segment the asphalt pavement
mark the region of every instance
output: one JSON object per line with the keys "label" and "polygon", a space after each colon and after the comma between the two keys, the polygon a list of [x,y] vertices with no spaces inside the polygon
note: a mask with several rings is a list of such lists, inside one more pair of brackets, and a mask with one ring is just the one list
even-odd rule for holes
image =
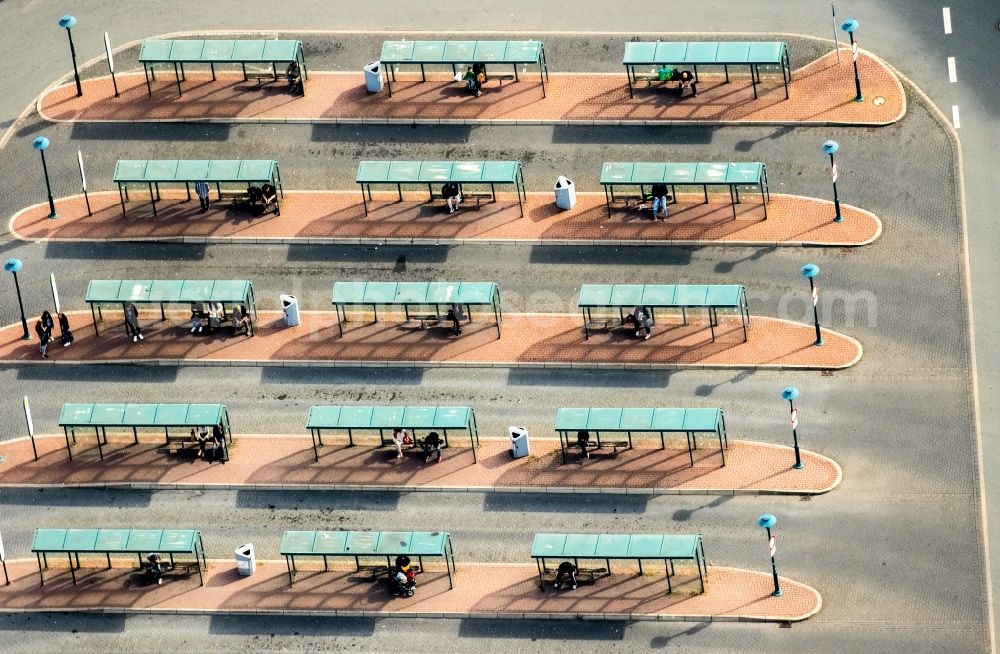
{"label": "asphalt pavement", "polygon": [[[802,128],[420,128],[296,126],[55,126],[25,121],[0,156],[0,178],[12,181],[0,200],[0,216],[41,199],[37,157],[28,144],[41,131],[65,151],[83,150],[95,184],[107,186],[108,163],[119,157],[202,157],[207,144],[220,158],[258,151],[280,159],[289,188],[350,188],[357,158],[486,156],[523,159],[530,189],[544,191],[555,175],[573,169],[583,190],[590,190],[601,161],[615,159],[759,159],[767,162],[773,189],[826,198],[829,184],[819,146],[828,137],[841,142],[841,198],[878,214],[886,226],[880,241],[861,249],[626,248],[498,247],[424,248],[22,244],[5,238],[0,247],[25,261],[22,285],[32,314],[45,305],[48,272],[56,272],[65,305],[78,308],[87,279],[101,277],[246,277],[254,281],[263,306],[274,306],[279,291],[299,294],[306,308],[327,309],[331,282],[340,279],[490,279],[500,281],[507,310],[566,311],[580,282],[739,280],[750,288],[752,313],[808,321],[807,286],[797,270],[806,261],[820,264],[824,324],[860,338],[867,352],[858,367],[832,375],[694,371],[602,374],[552,371],[396,371],[275,368],[219,370],[107,367],[11,367],[0,369],[3,388],[31,396],[39,428],[52,432],[60,403],[93,398],[176,401],[225,397],[238,433],[301,432],[308,404],[343,402],[467,402],[477,407],[482,434],[501,435],[509,424],[523,424],[540,437],[550,435],[554,406],[711,404],[725,407],[733,435],[786,444],[789,437],[780,389],[792,382],[802,390],[802,445],[838,460],[845,480],[835,492],[814,499],[697,497],[555,499],[542,495],[339,493],[0,491],[0,527],[9,555],[25,552],[34,526],[170,525],[203,527],[210,556],[222,557],[249,537],[268,558],[285,528],[394,528],[420,521],[453,532],[459,561],[524,561],[531,533],[541,530],[702,531],[711,563],[766,569],[766,548],[754,519],[766,510],[780,516],[779,571],[823,592],[824,611],[789,630],[757,625],[671,625],[516,622],[62,616],[0,617],[8,651],[145,651],[250,649],[268,651],[364,650],[377,651],[639,650],[728,651],[848,651],[977,652],[986,650],[985,577],[979,530],[979,499],[962,265],[962,239],[952,148],[942,127],[912,91],[909,114],[899,125],[877,130]],[[932,40],[931,7],[890,1],[857,16],[887,48],[862,43],[922,82],[942,44]],[[774,4],[709,2],[687,22],[697,30],[794,30],[822,36],[830,30],[827,3]],[[62,12],[51,3],[5,1],[0,15],[41,34],[12,55],[11,93],[1,103],[5,115],[16,116],[23,87],[34,93],[66,67],[40,60],[33,80],[18,78],[34,48],[60,46],[41,19]],[[250,27],[253,15],[193,16],[182,1],[169,11],[151,2],[142,14],[115,20],[116,39],[190,27]],[[380,29],[410,10],[408,25],[441,27],[432,5],[404,2],[335,18],[328,7],[306,2],[310,25]],[[611,28],[625,21],[608,8],[552,3],[551,29]],[[476,26],[537,27],[537,8],[517,1],[475,14]],[[57,195],[75,191],[73,157],[50,157]],[[0,437],[22,436],[18,401],[0,405]],[[114,3],[96,3],[87,20],[108,24]],[[303,24],[304,18],[287,15],[268,20],[269,28]],[[886,26],[888,20],[907,23],[912,46]],[[639,3],[638,15],[658,15],[663,3]],[[3,323],[17,320],[10,301],[0,306]],[[935,79],[928,90],[942,98],[949,88]],[[453,29],[465,28],[473,17],[457,14]],[[80,46],[81,59],[96,53],[94,46]]]}

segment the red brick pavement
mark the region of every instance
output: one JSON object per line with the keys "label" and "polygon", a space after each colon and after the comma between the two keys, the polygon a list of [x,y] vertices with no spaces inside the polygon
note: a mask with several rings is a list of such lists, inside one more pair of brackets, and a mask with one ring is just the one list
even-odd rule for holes
{"label": "red brick pavement", "polygon": [[159,321],[159,311],[142,313],[144,340],[134,344],[126,338],[116,310],[109,308],[101,336],[95,337],[89,312],[69,312],[76,341],[71,348],[49,347],[50,360],[41,360],[35,340],[22,341],[19,322],[0,329],[0,361],[44,363],[60,362],[117,363],[151,361],[223,364],[230,362],[342,362],[346,365],[404,366],[421,365],[469,365],[593,367],[604,363],[613,367],[630,366],[835,369],[849,367],[859,360],[863,349],[858,341],[834,331],[823,331],[824,345],[815,347],[813,326],[767,317],[752,317],[746,343],[738,317],[720,315],[713,343],[707,322],[692,314],[688,326],[663,315],[650,340],[642,341],[626,330],[596,333],[585,341],[580,316],[561,314],[505,314],[502,338],[498,339],[496,324],[481,311],[474,311],[477,322],[465,325],[457,338],[441,327],[422,329],[417,321],[401,323],[403,316],[380,311],[380,323],[371,323],[371,314],[354,314],[339,338],[334,311],[303,311],[299,327],[283,328],[279,312],[260,312],[256,337],[234,337],[227,328],[216,334],[190,334],[186,314],[167,314],[167,321]]}
{"label": "red brick pavement", "polygon": [[526,74],[519,83],[488,82],[481,98],[472,97],[448,75],[431,75],[426,83],[419,82],[419,74],[401,73],[390,98],[386,92],[367,95],[361,72],[311,72],[305,98],[288,95],[284,82],[267,86],[243,81],[239,74],[220,75],[215,83],[207,73],[189,72],[180,97],[170,75],[161,76],[149,98],[143,74],[119,74],[117,78],[121,96],[115,99],[110,76],[85,81],[83,97],[77,97],[72,83],[56,88],[42,98],[39,105],[44,118],[61,121],[182,121],[214,118],[256,121],[383,121],[387,119],[415,122],[543,121],[547,122],[634,121],[687,121],[789,123],[887,124],[900,119],[905,112],[905,96],[898,78],[881,62],[862,52],[858,61],[866,96],[865,102],[854,103],[853,73],[850,52],[838,65],[834,51],[794,72],[787,101],[779,77],[765,77],[754,101],[748,75],[734,74],[732,83],[726,84],[721,76],[703,75],[698,97],[679,100],[670,90],[639,88],[634,99],[629,98],[624,69],[618,74],[552,74],[545,99],[537,75]]}
{"label": "red brick pavement", "polygon": [[524,217],[520,217],[516,196],[500,196],[498,203],[478,206],[469,200],[456,214],[449,215],[442,202],[426,204],[426,193],[406,193],[407,202],[399,203],[397,193],[377,194],[366,217],[359,192],[288,192],[279,217],[269,212],[258,217],[229,203],[216,203],[206,214],[200,214],[197,202],[186,201],[184,193],[162,193],[155,218],[142,190],[133,193],[127,216],[123,216],[117,192],[90,193],[90,205],[95,215],[88,217],[83,196],[60,198],[56,204],[59,217],[51,220],[46,202],[26,209],[11,219],[11,230],[21,239],[82,240],[249,240],[353,242],[429,239],[438,242],[525,240],[535,242],[567,240],[595,242],[768,244],[787,245],[861,245],[873,241],[881,233],[881,223],[874,214],[842,204],[843,223],[833,223],[833,202],[791,195],[772,195],[765,221],[761,204],[753,198],[737,206],[737,220],[728,201],[702,204],[702,196],[679,196],[686,203],[672,206],[667,221],[652,221],[650,211],[618,208],[608,217],[604,193],[581,193],[576,208],[563,212],[556,208],[550,194],[529,194]]}
{"label": "red brick pavement", "polygon": [[349,447],[346,436],[327,435],[317,463],[309,435],[237,435],[228,464],[209,463],[188,451],[169,454],[161,436],[145,434],[136,446],[131,435],[110,434],[103,461],[99,459],[95,434],[79,429],[72,462],[68,458],[63,435],[36,437],[39,460],[35,462],[29,439],[0,442],[0,486],[47,485],[89,485],[231,487],[384,487],[414,490],[471,489],[561,488],[566,490],[615,489],[674,491],[816,494],[829,491],[839,483],[842,471],[834,461],[812,452],[802,452],[805,469],[791,469],[794,456],[790,448],[749,441],[730,440],[724,468],[715,437],[700,437],[693,467],[681,435],[667,440],[667,450],[659,449],[658,436],[635,435],[635,448],[611,456],[610,446],[584,461],[571,451],[568,463],[563,464],[557,439],[534,438],[531,457],[511,459],[508,441],[483,438],[476,464],[465,434],[451,434],[441,463],[424,464],[418,449],[407,450],[404,459],[395,459],[395,449],[381,447],[377,437],[355,436],[355,447]]}
{"label": "red brick pavement", "polygon": [[231,561],[211,560],[203,588],[196,573],[168,572],[163,586],[145,586],[138,571],[126,568],[103,569],[104,557],[81,561],[85,567],[77,573],[78,585],[74,587],[66,564],[51,556],[45,586],[40,588],[36,562],[29,559],[8,562],[12,585],[0,588],[0,610],[6,612],[41,611],[153,612],[206,614],[231,613],[409,617],[556,618],[566,616],[642,620],[735,620],[780,622],[806,620],[820,610],[822,601],[816,589],[782,577],[782,597],[772,597],[771,574],[741,569],[709,566],[705,593],[701,593],[695,566],[676,565],[673,594],[667,594],[665,577],[650,564],[642,577],[625,564],[613,563],[614,574],[573,590],[540,592],[535,564],[494,564],[462,562],[461,543],[456,543],[458,566],[451,591],[442,565],[427,565],[427,571],[417,576],[417,593],[411,598],[393,598],[380,583],[371,583],[367,573],[357,573],[334,564],[329,573],[304,561],[294,585],[290,586],[284,561],[259,561],[255,574],[247,578],[238,576]]}

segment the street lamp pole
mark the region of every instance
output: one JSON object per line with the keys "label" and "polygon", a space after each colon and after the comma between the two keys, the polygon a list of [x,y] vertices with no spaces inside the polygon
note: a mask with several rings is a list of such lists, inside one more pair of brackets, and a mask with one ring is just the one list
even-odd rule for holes
{"label": "street lamp pole", "polygon": [[814,279],[820,272],[818,265],[809,263],[803,266],[800,271],[802,275],[808,279],[810,286],[810,293],[813,306],[814,320],[816,338],[814,345],[819,346],[823,345],[818,314],[818,285],[814,283]]}
{"label": "street lamp pole", "polygon": [[836,141],[828,140],[822,144],[822,151],[829,155],[831,167],[830,171],[832,182],[835,207],[835,213],[834,222],[841,222],[843,221],[837,188],[837,183],[838,171],[836,163],[834,159],[834,155],[839,149],[839,145]]}
{"label": "street lamp pole", "polygon": [[64,15],[58,22],[59,26],[66,30],[68,36],[77,92],[78,97],[83,95],[80,77],[78,71],[75,49],[71,33],[71,28],[75,25],[77,21],[75,17],[71,15]]}
{"label": "street lamp pole", "polygon": [[805,466],[801,459],[797,433],[798,416],[794,405],[794,401],[800,394],[797,388],[790,386],[783,389],[781,394],[782,398],[788,401],[790,406],[790,411],[795,459],[795,463],[791,466],[795,469],[801,469]]}
{"label": "street lamp pole", "polygon": [[5,271],[12,273],[15,285],[23,330],[22,340],[29,340],[30,336],[27,324],[20,290],[18,281],[17,272],[22,268],[23,264],[19,259],[13,258],[5,262],[4,267]]}
{"label": "street lamp pole", "polygon": [[852,53],[853,59],[854,77],[856,89],[856,96],[854,99],[855,102],[861,102],[865,99],[862,93],[858,67],[858,44],[854,36],[854,32],[859,28],[859,22],[854,19],[849,19],[841,24],[841,29],[849,34],[851,43]]}
{"label": "street lamp pole", "polygon": [[50,210],[49,218],[56,218],[57,216],[52,193],[51,188],[44,151],[49,147],[50,141],[45,137],[39,136],[32,143],[33,148],[40,152],[44,175],[47,191]]}
{"label": "street lamp pole", "polygon": [[758,526],[766,530],[768,545],[770,556],[774,589],[771,596],[780,597],[782,594],[776,569],[775,555],[776,549],[776,536],[773,536],[771,529],[775,526],[777,521],[775,516],[771,514],[763,514],[758,520]]}

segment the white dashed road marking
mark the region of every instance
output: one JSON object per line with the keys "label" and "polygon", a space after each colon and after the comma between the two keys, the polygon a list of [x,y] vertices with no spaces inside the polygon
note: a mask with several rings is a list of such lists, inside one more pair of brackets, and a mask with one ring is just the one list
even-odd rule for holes
{"label": "white dashed road marking", "polygon": [[960,125],[959,106],[957,105],[952,105],[953,125],[955,129],[959,129]]}
{"label": "white dashed road marking", "polygon": [[948,57],[947,60],[948,74],[950,83],[957,83],[957,76],[955,58],[953,57]]}
{"label": "white dashed road marking", "polygon": [[948,7],[943,7],[943,11],[944,31],[945,34],[951,34],[952,30],[950,8]]}

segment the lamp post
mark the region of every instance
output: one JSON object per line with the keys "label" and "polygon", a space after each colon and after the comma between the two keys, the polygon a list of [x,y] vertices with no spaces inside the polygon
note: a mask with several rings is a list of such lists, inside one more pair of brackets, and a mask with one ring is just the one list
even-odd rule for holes
{"label": "lamp post", "polygon": [[782,594],[776,569],[775,557],[776,547],[776,536],[772,535],[771,529],[775,526],[777,521],[775,516],[771,514],[763,514],[757,521],[758,526],[766,530],[773,577],[774,589],[771,596],[780,597]]}
{"label": "lamp post", "polygon": [[23,263],[19,259],[13,258],[6,261],[4,265],[5,271],[12,273],[14,280],[15,286],[20,312],[23,331],[22,340],[29,340],[30,336],[27,324],[20,290],[17,276],[17,272],[23,267]]}
{"label": "lamp post", "polygon": [[822,144],[822,151],[829,156],[831,165],[830,173],[832,182],[835,207],[835,213],[834,222],[842,222],[843,220],[836,183],[838,175],[838,171],[836,163],[834,159],[834,155],[839,149],[839,145],[836,141],[828,140]]}
{"label": "lamp post", "polygon": [[809,280],[810,287],[810,291],[813,307],[814,319],[816,338],[814,345],[819,346],[823,345],[823,340],[821,335],[820,326],[818,315],[818,284],[814,283],[814,278],[819,275],[820,270],[818,266],[810,263],[802,266],[800,273]]}
{"label": "lamp post", "polygon": [[47,191],[50,210],[49,218],[56,218],[57,216],[53,198],[49,179],[44,151],[49,147],[50,141],[45,137],[39,136],[32,143],[33,148],[40,152],[44,175]]}
{"label": "lamp post", "polygon": [[862,93],[860,79],[858,69],[858,44],[854,36],[854,32],[859,28],[859,22],[854,19],[849,19],[841,24],[841,29],[849,34],[850,38],[852,51],[854,72],[854,77],[856,88],[856,96],[854,99],[855,102],[861,102],[865,99]]}
{"label": "lamp post", "polygon": [[77,92],[78,97],[83,95],[80,78],[78,71],[76,57],[75,49],[71,33],[71,28],[75,25],[77,21],[75,17],[67,14],[60,18],[58,23],[60,27],[66,30],[68,36]]}
{"label": "lamp post", "polygon": [[798,398],[800,393],[797,388],[790,386],[782,390],[781,397],[789,402],[795,459],[795,463],[791,466],[795,469],[801,469],[805,466],[801,459],[799,446],[797,438],[798,415],[794,405],[794,400]]}

